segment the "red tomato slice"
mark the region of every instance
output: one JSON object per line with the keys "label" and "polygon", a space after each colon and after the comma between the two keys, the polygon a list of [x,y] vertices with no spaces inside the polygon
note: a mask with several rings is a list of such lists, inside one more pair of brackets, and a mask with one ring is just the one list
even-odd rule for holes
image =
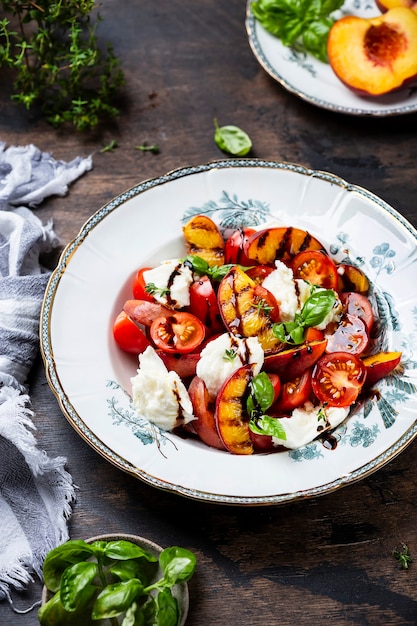
{"label": "red tomato slice", "polygon": [[313,392],[320,401],[330,406],[339,407],[346,407],[352,405],[356,400],[360,392],[365,381],[367,372],[366,367],[360,359],[355,355],[344,352],[335,352],[321,357],[314,367],[312,374],[312,384]]}
{"label": "red tomato slice", "polygon": [[201,343],[205,336],[205,328],[202,322],[195,316],[187,312],[172,312],[172,314],[156,318],[152,323],[150,329],[150,336],[156,347],[168,352],[186,353],[193,352]]}
{"label": "red tomato slice", "polygon": [[369,344],[369,338],[367,328],[363,320],[355,315],[346,314],[333,335],[329,336],[326,349],[326,353],[343,352],[358,355],[363,353]]}
{"label": "red tomato slice", "polygon": [[250,268],[246,272],[247,275],[258,284],[262,284],[263,280],[272,272],[274,271],[274,267],[263,265],[259,265]]}
{"label": "red tomato slice", "polygon": [[340,299],[344,306],[344,311],[348,314],[356,316],[363,320],[369,333],[373,326],[375,318],[372,306],[368,298],[362,294],[354,292],[346,292],[340,294]]}
{"label": "red tomato slice", "polygon": [[273,373],[269,373],[267,374],[270,380],[273,387],[274,393],[274,397],[273,402],[275,402],[278,398],[280,393],[281,387],[281,383],[280,379],[278,375]]}
{"label": "red tomato slice", "polygon": [[137,354],[141,353],[150,345],[151,345],[144,333],[127,315],[123,310],[116,318],[113,325],[113,336],[118,346],[123,350],[130,353]]}
{"label": "red tomato slice", "polygon": [[291,413],[293,409],[303,405],[310,399],[312,394],[311,373],[311,369],[307,369],[302,375],[292,380],[282,384],[280,393],[277,401],[272,406],[270,410],[271,414],[276,415]]}
{"label": "red tomato slice", "polygon": [[134,279],[132,287],[132,291],[134,299],[140,300],[144,300],[152,302],[155,301],[151,294],[148,293],[145,288],[146,283],[143,277],[143,273],[153,268],[149,267],[143,267],[138,270]]}
{"label": "red tomato slice", "polygon": [[208,276],[202,276],[191,285],[190,290],[190,299],[189,312],[198,317],[201,322],[209,329],[212,334],[224,332],[224,327],[220,313],[216,294]]}
{"label": "red tomato slice", "polygon": [[233,233],[227,240],[225,246],[225,264],[238,264],[246,267],[254,265],[254,262],[248,258],[244,252],[244,247],[246,246],[249,236],[253,234],[255,230],[251,228],[240,228]]}
{"label": "red tomato slice", "polygon": [[324,333],[323,331],[313,327],[308,327],[305,331],[304,341],[307,343],[318,341],[322,341],[324,338]]}
{"label": "red tomato slice", "polygon": [[326,254],[318,250],[305,250],[297,254],[291,262],[291,267],[294,274],[294,278],[303,279],[315,285],[328,289],[332,289],[336,290],[338,285],[338,278],[337,267],[331,258]]}

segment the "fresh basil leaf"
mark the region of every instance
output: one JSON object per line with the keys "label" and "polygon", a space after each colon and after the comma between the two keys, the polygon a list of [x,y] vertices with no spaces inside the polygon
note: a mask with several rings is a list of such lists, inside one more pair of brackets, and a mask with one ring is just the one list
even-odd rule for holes
{"label": "fresh basil leaf", "polygon": [[145,626],[145,620],[143,614],[138,612],[138,606],[136,602],[133,602],[131,606],[127,608],[125,615],[121,624],[121,626]]}
{"label": "fresh basil leaf", "polygon": [[274,397],[274,391],[272,383],[266,372],[261,372],[253,378],[250,384],[250,388],[251,394],[255,399],[255,404],[259,407],[262,412],[264,412],[272,405]]}
{"label": "fresh basil leaf", "polygon": [[300,325],[297,325],[289,331],[289,334],[291,341],[287,343],[293,343],[297,345],[303,343],[305,335],[305,331],[304,327]]}
{"label": "fresh basil leaf", "polygon": [[140,580],[145,586],[150,584],[151,581],[154,577],[157,571],[157,562],[150,562],[144,558],[136,558],[123,561],[118,561],[108,569],[110,573],[121,581],[136,578]]}
{"label": "fresh basil leaf", "polygon": [[255,413],[256,409],[256,404],[255,404],[253,396],[250,394],[249,395],[246,402],[246,410],[248,415],[251,416]]}
{"label": "fresh basil leaf", "polygon": [[330,16],[336,11],[340,9],[343,5],[345,1],[346,0],[321,0],[321,13],[320,13],[322,17],[327,16],[325,17]]}
{"label": "fresh basil leaf", "polygon": [[[38,621],[41,626],[80,626],[81,624],[86,626],[92,624],[87,612],[87,615],[84,611],[84,602],[79,610],[72,612],[67,612],[62,605],[59,591],[54,596],[39,608],[38,613]],[[88,603],[96,592],[96,588],[92,586],[85,589],[84,593],[89,595],[86,604]]]}
{"label": "fresh basil leaf", "polygon": [[116,541],[109,541],[104,550],[106,557],[116,560],[125,560],[143,557],[151,562],[156,562],[158,559],[153,555],[138,545],[126,540],[118,540]]}
{"label": "fresh basil leaf", "polygon": [[90,586],[98,572],[98,568],[96,563],[83,561],[75,564],[67,568],[62,575],[60,590],[61,603],[66,611],[71,612],[75,611],[80,608],[80,604],[88,598],[83,593],[84,589]]}
{"label": "fresh basil leaf", "polygon": [[157,612],[155,626],[175,626],[179,625],[180,613],[177,600],[172,594],[171,589],[165,589],[160,591],[156,597]]}
{"label": "fresh basil leaf", "polygon": [[143,592],[143,585],[138,579],[131,579],[106,586],[98,595],[93,606],[92,615],[92,620],[107,619],[116,617],[128,609],[132,604],[136,597]]}
{"label": "fresh basil leaf", "polygon": [[252,141],[245,131],[234,125],[230,125],[219,127],[217,120],[214,120],[215,130],[214,140],[218,147],[223,151],[236,156],[244,156],[249,153],[252,147]]}
{"label": "fresh basil leaf", "polygon": [[329,31],[333,22],[324,18],[323,19],[312,22],[304,32],[302,37],[305,48],[314,56],[324,63],[328,63],[327,50],[327,40]]}
{"label": "fresh basil leaf", "polygon": [[249,426],[250,430],[256,434],[271,436],[278,438],[285,441],[286,439],[286,435],[285,430],[280,421],[276,418],[267,415],[263,415],[255,419],[250,419]]}
{"label": "fresh basil leaf", "polygon": [[322,5],[321,0],[301,0],[302,12],[304,20],[305,25],[307,25],[311,22],[316,20],[321,14],[321,9]]}
{"label": "fresh basil leaf", "polygon": [[201,257],[197,255],[189,255],[184,258],[180,260],[184,264],[191,264],[192,270],[198,274],[203,275],[207,275],[210,271],[210,267],[207,261]]}
{"label": "fresh basil leaf", "polygon": [[173,546],[162,551],[159,558],[159,562],[163,572],[165,581],[172,585],[178,582],[185,582],[189,580],[193,574],[196,566],[196,557],[192,552],[184,548]]}
{"label": "fresh basil leaf", "polygon": [[286,19],[284,24],[281,25],[281,29],[280,38],[282,41],[283,45],[289,47],[293,45],[303,32],[304,28],[304,22],[300,20],[298,16],[294,16]]}
{"label": "fresh basil leaf", "polygon": [[226,265],[216,266],[212,266],[208,274],[212,280],[217,281],[221,281],[234,265],[232,264],[224,264]]}
{"label": "fresh basil leaf", "polygon": [[286,325],[283,323],[277,323],[275,324],[274,324],[272,329],[275,336],[276,337],[284,344],[287,340]]}
{"label": "fresh basil leaf", "polygon": [[94,548],[89,544],[82,540],[70,540],[51,550],[47,555],[44,561],[43,570],[43,574],[45,586],[51,591],[55,592],[59,589],[62,575],[65,569],[69,566],[77,562],[87,560],[94,552]]}
{"label": "fresh basil leaf", "polygon": [[294,322],[278,323],[273,325],[273,333],[278,339],[284,343],[295,344],[301,344],[304,340],[304,326],[301,320],[297,317]]}
{"label": "fresh basil leaf", "polygon": [[300,316],[304,325],[304,326],[311,327],[319,325],[326,317],[330,312],[335,304],[336,298],[335,292],[330,289],[322,290],[316,291],[307,299],[302,308]]}

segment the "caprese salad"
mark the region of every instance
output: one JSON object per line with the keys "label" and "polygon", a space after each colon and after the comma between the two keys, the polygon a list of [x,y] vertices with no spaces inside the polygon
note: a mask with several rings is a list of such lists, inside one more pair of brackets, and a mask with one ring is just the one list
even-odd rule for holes
{"label": "caprese salad", "polygon": [[246,228],[237,229],[225,239],[215,222],[206,215],[196,215],[183,227],[185,253],[182,258],[165,260],[157,266],[139,268],[132,285],[132,298],[126,301],[113,326],[113,336],[120,349],[138,355],[139,367],[132,379],[133,406],[139,414],[163,429],[198,438],[209,446],[236,454],[242,454],[298,448],[332,430],[344,420],[366,390],[393,371],[400,361],[402,353],[379,351],[373,335],[378,319],[369,295],[369,282],[362,270],[353,265],[335,262],[318,239],[300,228],[277,226],[257,230]]}

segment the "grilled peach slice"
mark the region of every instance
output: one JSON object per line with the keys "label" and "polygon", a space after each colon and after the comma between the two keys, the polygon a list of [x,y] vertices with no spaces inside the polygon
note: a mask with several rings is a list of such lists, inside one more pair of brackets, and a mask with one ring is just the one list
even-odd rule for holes
{"label": "grilled peach slice", "polygon": [[400,362],[402,353],[400,352],[381,352],[364,358],[363,361],[367,369],[367,373],[365,385],[368,387],[374,384],[391,373]]}
{"label": "grilled peach slice", "polygon": [[224,322],[230,332],[247,337],[257,336],[259,341],[266,352],[278,349],[282,344],[272,331],[274,322],[278,321],[279,309],[274,296],[266,289],[259,285],[237,266],[233,266],[219,284],[218,293],[219,308]]}
{"label": "grilled peach slice", "polygon": [[194,414],[197,419],[189,423],[191,428],[205,444],[218,449],[224,450],[225,448],[217,432],[214,410],[215,409],[214,402],[210,397],[205,384],[203,380],[196,375],[191,382],[188,391],[193,406]]}
{"label": "grilled peach slice", "polygon": [[217,226],[212,219],[205,215],[196,215],[190,219],[183,228],[183,233],[186,243],[187,253],[191,255],[196,255],[202,258],[211,266],[224,264],[224,240]]}
{"label": "grilled peach slice", "polygon": [[300,346],[282,351],[276,354],[266,355],[264,362],[264,370],[269,373],[274,373],[278,375],[282,383],[287,382],[299,377],[304,371],[313,366],[316,362],[323,354],[327,345],[327,340],[323,339],[303,344]]}
{"label": "grilled peach slice", "polygon": [[318,250],[325,251],[324,246],[314,237],[306,231],[298,228],[290,227],[277,227],[258,231],[250,236],[247,242],[245,250],[247,257],[263,265],[274,265],[274,260],[289,261],[298,253],[305,250]]}
{"label": "grilled peach slice", "polygon": [[254,364],[250,364],[242,367],[235,371],[225,382],[217,395],[215,415],[217,430],[224,445],[228,451],[235,454],[246,455],[253,454],[254,450],[249,428],[249,419],[246,413],[245,406],[248,393],[248,386],[253,378]]}
{"label": "grilled peach slice", "polygon": [[338,292],[353,292],[365,294],[369,291],[369,281],[367,277],[361,269],[349,264],[342,263],[337,265],[338,281]]}

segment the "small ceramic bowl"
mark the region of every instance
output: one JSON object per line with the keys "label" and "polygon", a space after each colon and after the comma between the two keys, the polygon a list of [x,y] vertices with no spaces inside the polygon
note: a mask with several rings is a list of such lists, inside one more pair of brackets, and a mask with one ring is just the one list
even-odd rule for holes
{"label": "small ceramic bowl", "polygon": [[[88,543],[91,543],[95,541],[111,541],[126,540],[138,545],[158,558],[163,549],[163,548],[157,544],[143,537],[127,534],[103,534],[84,540]],[[172,590],[173,595],[177,600],[181,613],[181,617],[180,626],[184,626],[188,614],[189,604],[189,595],[187,583],[181,583],[174,586]],[[46,603],[52,595],[44,585],[42,592],[42,604]],[[156,576],[158,577],[162,576],[162,572],[159,570]]]}

